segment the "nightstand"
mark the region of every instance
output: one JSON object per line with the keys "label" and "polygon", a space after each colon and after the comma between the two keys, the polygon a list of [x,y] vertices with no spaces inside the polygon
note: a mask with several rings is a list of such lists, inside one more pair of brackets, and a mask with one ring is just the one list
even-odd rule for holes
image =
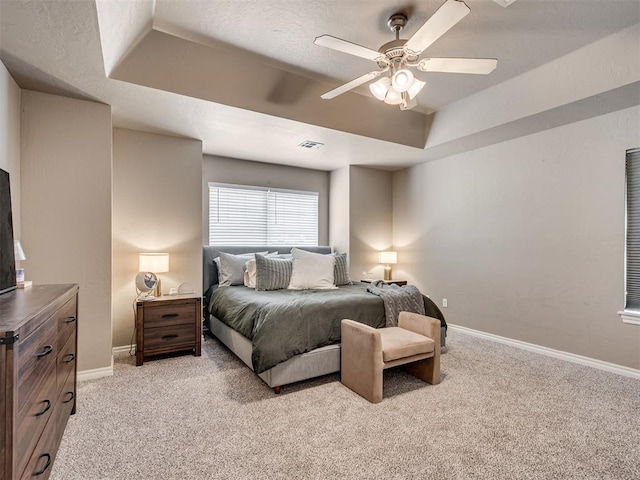
{"label": "nightstand", "polygon": [[[383,281],[387,284],[392,284],[400,286],[404,286],[408,284],[406,280],[381,280]],[[377,280],[373,279],[361,279],[360,281],[364,283],[371,283]]]}
{"label": "nightstand", "polygon": [[196,356],[201,356],[202,316],[201,297],[193,295],[179,295],[175,296],[164,296],[148,301],[137,301],[136,306],[136,365],[140,366],[146,358],[155,355],[177,352],[190,351]]}

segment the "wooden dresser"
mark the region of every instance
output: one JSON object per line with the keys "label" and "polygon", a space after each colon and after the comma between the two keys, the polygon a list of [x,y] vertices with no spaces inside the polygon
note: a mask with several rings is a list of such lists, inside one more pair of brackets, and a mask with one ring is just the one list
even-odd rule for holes
{"label": "wooden dresser", "polygon": [[0,295],[0,480],[45,479],[49,477],[60,442],[70,414],[75,413],[76,401],[77,302],[78,285],[44,285],[16,290]]}

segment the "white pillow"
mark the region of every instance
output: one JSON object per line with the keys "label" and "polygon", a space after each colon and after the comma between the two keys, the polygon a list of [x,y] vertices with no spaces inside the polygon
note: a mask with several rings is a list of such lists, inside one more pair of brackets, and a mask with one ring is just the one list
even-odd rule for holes
{"label": "white pillow", "polygon": [[292,249],[293,267],[291,278],[288,288],[297,290],[308,289],[333,289],[337,288],[334,282],[334,271],[335,257],[330,255],[317,254],[295,248]]}
{"label": "white pillow", "polygon": [[[242,285],[245,265],[250,258],[254,258],[254,253],[239,254],[237,255],[220,252],[220,256],[215,258],[214,261],[218,269],[218,280],[219,286],[223,286]],[[268,252],[258,252],[265,255]]]}

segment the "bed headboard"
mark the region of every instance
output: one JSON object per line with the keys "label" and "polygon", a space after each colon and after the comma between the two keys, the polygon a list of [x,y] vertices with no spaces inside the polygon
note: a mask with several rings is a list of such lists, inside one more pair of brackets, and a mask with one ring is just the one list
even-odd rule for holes
{"label": "bed headboard", "polygon": [[[263,246],[246,247],[238,246],[211,246],[205,245],[203,248],[203,293],[206,293],[211,286],[218,283],[218,273],[217,268],[213,259],[217,257],[222,252],[233,254],[262,252],[267,251],[272,252],[276,251],[282,254],[290,253],[293,246],[271,246],[267,247]],[[332,253],[332,248],[328,246],[318,246],[316,247],[296,247],[310,252],[326,254]]]}

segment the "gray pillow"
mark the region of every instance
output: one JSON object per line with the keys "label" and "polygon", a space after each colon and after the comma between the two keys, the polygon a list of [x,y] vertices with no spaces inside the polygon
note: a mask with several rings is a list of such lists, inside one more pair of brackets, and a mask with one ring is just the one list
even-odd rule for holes
{"label": "gray pillow", "polygon": [[[236,255],[220,252],[220,256],[213,259],[218,269],[218,282],[220,286],[244,285],[244,268],[247,261],[254,257],[254,253],[249,253]],[[267,252],[259,252],[263,254]]]}
{"label": "gray pillow", "polygon": [[334,271],[334,282],[336,286],[343,285],[351,285],[352,283],[349,274],[347,260],[347,253],[334,253],[335,258]]}
{"label": "gray pillow", "polygon": [[264,291],[286,289],[289,284],[293,267],[293,259],[272,258],[257,254],[255,255],[256,263],[256,285],[255,289],[258,291]]}

